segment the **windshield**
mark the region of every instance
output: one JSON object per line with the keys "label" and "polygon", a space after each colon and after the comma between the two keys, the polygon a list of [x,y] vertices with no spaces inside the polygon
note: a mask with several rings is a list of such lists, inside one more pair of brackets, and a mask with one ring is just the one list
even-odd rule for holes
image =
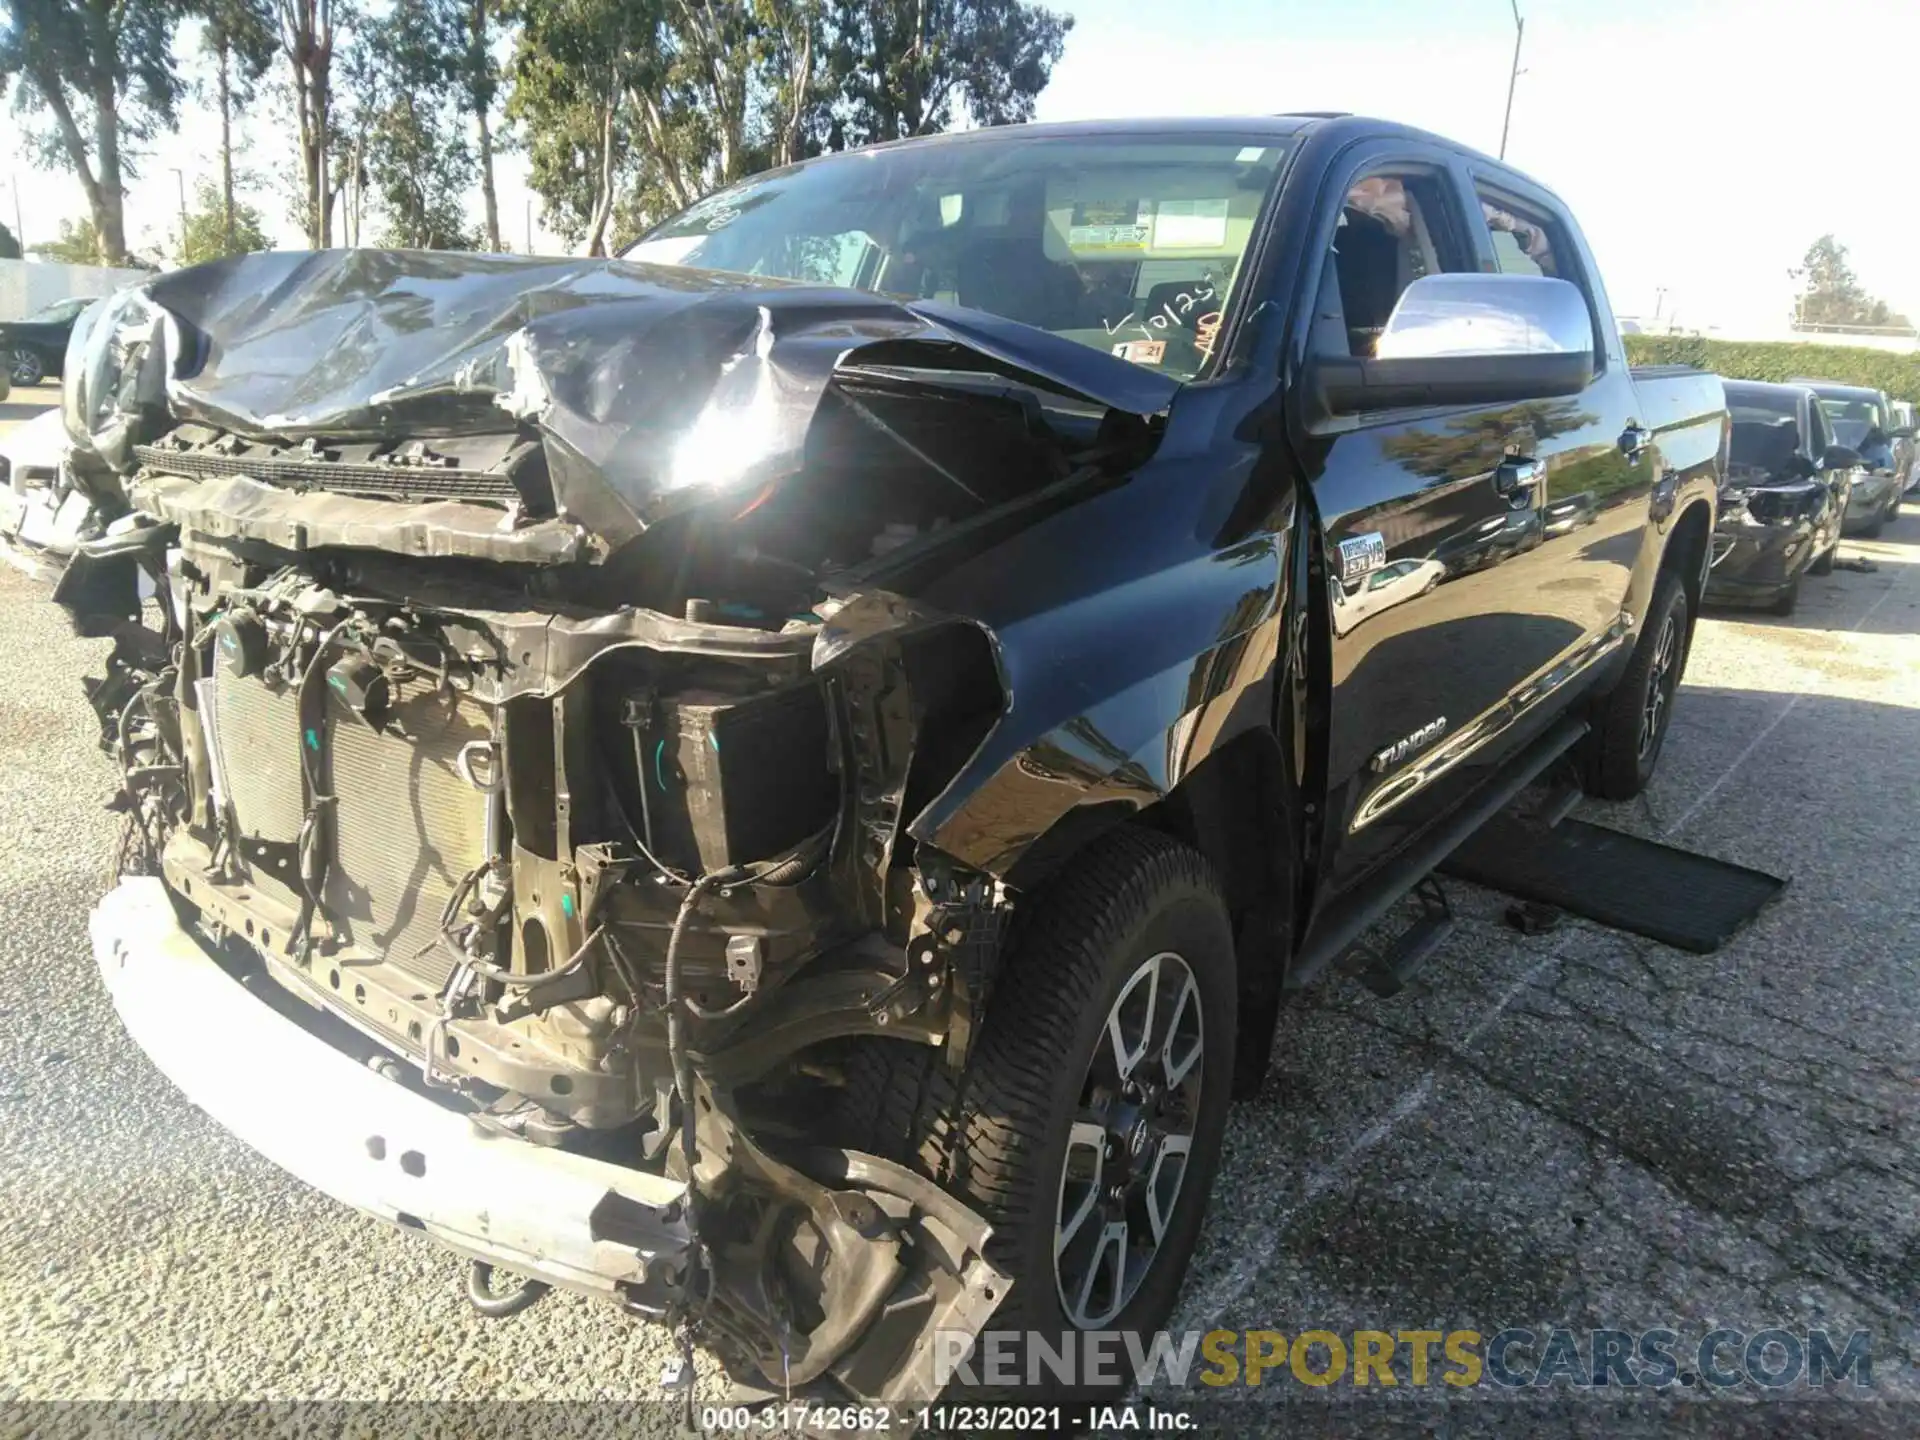
{"label": "windshield", "polygon": [[1876,428],[1885,430],[1887,426],[1876,401],[1869,399],[1834,398],[1822,397],[1821,402],[1823,409],[1832,423],[1838,442],[1856,450],[1863,445],[1870,431]]}
{"label": "windshield", "polygon": [[1042,137],[1006,135],[840,154],[750,179],[703,200],[628,248],[625,257],[954,302],[1026,323],[1186,381],[1201,372],[1211,359],[1224,306],[1286,146],[1267,137]]}
{"label": "windshield", "polygon": [[72,318],[92,302],[83,298],[70,298],[53,302],[25,317],[28,322],[61,322]]}

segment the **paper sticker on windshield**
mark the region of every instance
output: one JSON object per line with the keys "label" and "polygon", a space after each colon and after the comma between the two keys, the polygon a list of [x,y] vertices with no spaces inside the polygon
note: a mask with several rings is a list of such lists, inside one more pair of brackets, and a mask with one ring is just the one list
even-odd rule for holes
{"label": "paper sticker on windshield", "polygon": [[1118,344],[1112,347],[1112,353],[1118,357],[1136,364],[1157,366],[1163,364],[1166,342],[1161,340],[1137,340]]}
{"label": "paper sticker on windshield", "polygon": [[1139,251],[1146,250],[1151,232],[1151,212],[1147,201],[1129,200],[1077,200],[1072,206],[1068,235],[1069,247],[1075,251]]}
{"label": "paper sticker on windshield", "polygon": [[1211,200],[1161,200],[1157,206],[1153,232],[1153,248],[1157,251],[1173,249],[1218,249],[1227,244],[1229,201],[1225,199]]}

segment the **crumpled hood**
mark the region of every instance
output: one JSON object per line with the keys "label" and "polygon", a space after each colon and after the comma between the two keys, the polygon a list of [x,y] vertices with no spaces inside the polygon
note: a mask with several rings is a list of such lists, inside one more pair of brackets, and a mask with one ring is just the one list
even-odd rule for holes
{"label": "crumpled hood", "polygon": [[77,336],[68,430],[118,471],[131,469],[131,446],[158,411],[254,436],[394,439],[536,427],[544,442],[560,511],[616,546],[683,502],[713,488],[763,483],[799,469],[814,412],[836,374],[871,368],[994,372],[1140,416],[1163,412],[1179,385],[1166,377],[1040,330],[963,307],[723,273],[601,259],[559,259],[445,252],[354,250],[258,253],[169,273],[120,296]]}

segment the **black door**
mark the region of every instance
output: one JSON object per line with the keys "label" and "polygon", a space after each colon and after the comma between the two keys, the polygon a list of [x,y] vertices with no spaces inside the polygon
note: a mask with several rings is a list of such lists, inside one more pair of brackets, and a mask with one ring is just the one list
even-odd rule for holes
{"label": "black door", "polygon": [[[1645,514],[1646,487],[1620,443],[1633,402],[1625,366],[1606,366],[1584,395],[1485,407],[1409,410],[1337,419],[1300,440],[1324,537],[1330,617],[1331,706],[1323,886],[1343,890],[1454,806],[1556,711],[1542,702],[1563,677],[1612,643]],[[1369,158],[1345,178],[1347,203],[1329,249],[1309,346],[1335,353],[1366,355],[1404,285],[1433,269],[1492,269],[1498,264],[1477,202],[1444,157],[1398,149]]]}

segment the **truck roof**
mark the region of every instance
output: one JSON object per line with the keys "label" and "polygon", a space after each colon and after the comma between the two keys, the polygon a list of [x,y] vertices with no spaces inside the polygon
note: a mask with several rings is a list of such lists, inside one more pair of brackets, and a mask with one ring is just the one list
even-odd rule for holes
{"label": "truck roof", "polygon": [[[1326,132],[1337,142],[1344,135],[1354,138],[1400,138],[1438,144],[1469,158],[1482,168],[1501,171],[1553,195],[1552,188],[1507,162],[1447,136],[1394,121],[1345,112],[1317,111],[1260,115],[1154,116],[1029,123],[941,133],[882,142],[859,149],[873,150],[995,142],[1016,138],[1067,138],[1124,135],[1154,136],[1226,134],[1279,141]],[[831,152],[795,163],[807,166],[848,152]]]}
{"label": "truck roof", "polygon": [[1822,397],[1881,400],[1883,394],[1878,388],[1817,379],[1796,379],[1791,384],[1807,387]]}
{"label": "truck roof", "polygon": [[1771,400],[1780,403],[1791,403],[1811,392],[1812,386],[1798,382],[1765,382],[1724,379],[1724,389],[1730,399],[1737,395],[1758,399]]}
{"label": "truck roof", "polygon": [[987,127],[893,140],[859,148],[879,149],[976,143],[1015,136],[1038,138],[1112,135],[1117,134],[1159,135],[1232,133],[1237,135],[1266,136],[1278,140],[1321,129],[1351,130],[1357,134],[1400,136],[1432,141],[1476,156],[1509,171],[1515,167],[1449,137],[1390,120],[1344,112],[1314,111],[1258,115],[1140,116],[1042,122]]}

